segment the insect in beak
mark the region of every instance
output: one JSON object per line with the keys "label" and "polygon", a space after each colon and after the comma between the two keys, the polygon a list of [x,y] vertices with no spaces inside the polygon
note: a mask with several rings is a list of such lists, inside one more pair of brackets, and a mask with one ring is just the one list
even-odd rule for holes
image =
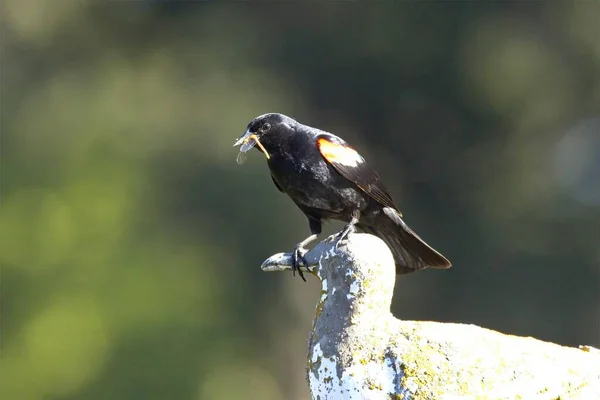
{"label": "insect in beak", "polygon": [[238,164],[245,162],[246,157],[245,153],[256,145],[258,146],[260,150],[264,153],[266,159],[270,159],[269,154],[259,140],[257,135],[248,130],[234,143],[233,147],[240,146],[240,152],[237,157]]}

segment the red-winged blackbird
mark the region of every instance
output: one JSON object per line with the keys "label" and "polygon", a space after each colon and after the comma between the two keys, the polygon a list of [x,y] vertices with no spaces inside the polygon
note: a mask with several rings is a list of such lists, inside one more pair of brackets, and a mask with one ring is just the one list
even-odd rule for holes
{"label": "red-winged blackbird", "polygon": [[287,194],[307,217],[312,235],[296,245],[293,255],[293,269],[298,271],[304,281],[304,277],[299,267],[304,262],[305,246],[316,239],[322,230],[322,220],[332,219],[348,222],[337,238],[337,244],[357,228],[365,232],[373,234],[382,239],[392,251],[395,261],[397,274],[403,274],[429,267],[446,269],[452,264],[443,256],[428,245],[405,224],[401,214],[378,175],[355,150],[340,138],[330,133],[301,124],[289,117],[276,113],[268,113],[251,120],[245,133],[235,142],[234,146],[241,146],[238,163],[242,163],[246,152],[255,146],[266,156],[273,182],[280,191]]}

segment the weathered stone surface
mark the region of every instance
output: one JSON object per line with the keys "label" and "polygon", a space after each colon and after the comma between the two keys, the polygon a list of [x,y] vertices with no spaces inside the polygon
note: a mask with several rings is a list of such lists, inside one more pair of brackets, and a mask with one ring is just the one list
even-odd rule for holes
{"label": "weathered stone surface", "polygon": [[[589,399],[600,399],[600,351],[589,347],[570,348],[529,338],[508,335],[472,325],[398,320],[389,312],[396,275],[393,258],[385,243],[372,235],[352,234],[347,242],[335,250],[331,237],[307,254],[308,270],[320,278],[322,289],[309,339],[307,374],[313,399]],[[291,270],[291,256],[287,253],[270,257],[261,268],[266,271]]]}

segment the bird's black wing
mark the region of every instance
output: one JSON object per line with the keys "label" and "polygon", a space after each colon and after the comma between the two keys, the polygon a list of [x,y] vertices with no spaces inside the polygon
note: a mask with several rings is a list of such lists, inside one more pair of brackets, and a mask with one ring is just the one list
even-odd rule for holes
{"label": "bird's black wing", "polygon": [[366,162],[360,154],[341,139],[332,135],[320,135],[317,139],[317,144],[320,152],[324,159],[334,167],[336,171],[344,177],[352,182],[374,199],[385,206],[397,209],[392,198],[388,191],[382,183],[378,175]]}

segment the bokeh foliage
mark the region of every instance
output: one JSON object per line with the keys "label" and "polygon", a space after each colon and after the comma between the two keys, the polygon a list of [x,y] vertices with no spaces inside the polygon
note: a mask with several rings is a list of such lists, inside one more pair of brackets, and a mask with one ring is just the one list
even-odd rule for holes
{"label": "bokeh foliage", "polygon": [[0,380],[3,399],[298,399],[308,397],[304,376],[306,338],[318,292],[317,283],[261,273],[258,266],[271,253],[288,250],[308,233],[307,223],[291,201],[274,189],[261,156],[255,152],[243,167],[236,166],[232,143],[254,116],[271,111],[284,112],[308,124],[338,133],[356,146],[380,172],[413,228],[455,263],[448,272],[426,271],[403,278],[398,284],[393,312],[400,318],[474,323],[507,332],[572,345],[599,345],[600,67],[600,7],[595,3],[415,3],[206,4],[201,2],[4,0],[1,6],[1,177],[0,242],[2,321]]}

